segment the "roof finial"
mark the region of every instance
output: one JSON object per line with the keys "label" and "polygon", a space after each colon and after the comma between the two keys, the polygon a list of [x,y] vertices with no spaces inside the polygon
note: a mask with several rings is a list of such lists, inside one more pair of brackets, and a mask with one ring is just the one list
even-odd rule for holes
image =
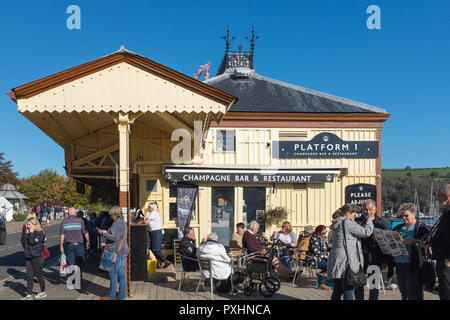
{"label": "roof finial", "polygon": [[259,36],[255,36],[254,31],[254,27],[252,23],[252,32],[251,30],[252,36],[250,40],[248,37],[245,37],[246,39],[250,41],[251,47],[251,53],[253,56],[254,52],[254,49],[256,40],[259,39]]}
{"label": "roof finial", "polygon": [[226,36],[221,36],[221,39],[224,39],[226,43],[226,53],[228,53],[231,41],[235,39],[237,37],[233,36],[230,41],[229,36],[229,26],[227,23],[227,32]]}

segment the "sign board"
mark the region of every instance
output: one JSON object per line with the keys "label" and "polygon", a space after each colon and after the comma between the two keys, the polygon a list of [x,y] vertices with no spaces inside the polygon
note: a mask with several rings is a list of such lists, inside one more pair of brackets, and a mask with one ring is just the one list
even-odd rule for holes
{"label": "sign board", "polygon": [[228,173],[225,171],[221,173],[209,173],[205,172],[199,173],[192,173],[187,170],[185,171],[172,172],[165,174],[166,179],[171,181],[186,182],[214,182],[235,183],[239,182],[246,183],[315,183],[332,182],[334,178],[333,174],[325,173],[309,173],[305,174],[297,173],[284,173],[281,171],[273,174],[253,173],[246,173],[242,172],[236,173]]}
{"label": "sign board", "polygon": [[325,132],[317,135],[310,141],[273,141],[272,157],[278,159],[290,159],[313,158],[377,158],[379,151],[379,141],[344,141],[333,133]]}
{"label": "sign board", "polygon": [[363,203],[367,200],[371,199],[376,202],[377,190],[375,185],[367,184],[354,184],[346,187],[345,190],[345,203],[353,204],[362,207]]}

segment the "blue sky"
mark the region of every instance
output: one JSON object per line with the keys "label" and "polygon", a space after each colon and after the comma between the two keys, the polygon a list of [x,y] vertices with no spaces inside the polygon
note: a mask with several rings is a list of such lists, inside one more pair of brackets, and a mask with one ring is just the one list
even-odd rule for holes
{"label": "blue sky", "polygon": [[[0,1],[0,111],[1,127],[0,149],[23,178],[47,168],[53,168],[64,174],[64,151],[19,113],[15,104],[4,94],[15,87],[114,52],[122,45],[128,49],[191,76],[202,63],[211,62],[211,76],[215,75],[224,52],[224,42],[218,37],[224,34],[229,22],[231,34],[238,38],[231,43],[234,50],[241,43],[246,50],[249,46],[244,37],[249,35],[252,22],[259,38],[255,51],[255,69],[260,74],[283,81],[383,108],[392,115],[383,128],[383,168],[426,167],[441,167],[450,165],[450,150],[448,146],[450,105],[450,0],[387,0],[319,0],[271,1],[257,0],[199,1],[121,1],[43,0],[39,1]],[[81,8],[81,30],[70,30],[66,28],[67,6],[75,4]],[[369,5],[378,5],[381,9],[381,30],[369,30],[365,24],[369,15],[365,12]]]}

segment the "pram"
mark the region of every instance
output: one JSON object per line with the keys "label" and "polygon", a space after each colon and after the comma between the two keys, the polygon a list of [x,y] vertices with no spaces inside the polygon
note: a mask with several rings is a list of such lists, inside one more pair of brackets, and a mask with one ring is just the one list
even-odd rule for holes
{"label": "pram", "polygon": [[270,297],[281,288],[281,283],[279,279],[275,274],[273,263],[272,263],[277,251],[278,247],[284,245],[279,239],[277,242],[273,243],[271,247],[265,255],[261,257],[261,252],[257,252],[243,256],[238,261],[238,269],[236,273],[237,277],[237,282],[235,286],[238,292],[242,292],[247,296],[249,296],[256,292],[258,289],[262,296],[266,297]]}

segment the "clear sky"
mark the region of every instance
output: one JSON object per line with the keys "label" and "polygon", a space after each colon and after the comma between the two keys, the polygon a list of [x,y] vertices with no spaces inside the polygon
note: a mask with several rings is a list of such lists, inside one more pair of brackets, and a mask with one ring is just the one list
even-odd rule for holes
{"label": "clear sky", "polygon": [[[224,52],[224,41],[220,39],[229,23],[231,34],[237,37],[231,44],[233,50],[241,43],[248,50],[248,42],[244,37],[250,35],[252,22],[260,38],[255,44],[255,69],[259,74],[283,81],[383,108],[392,115],[383,128],[383,168],[426,167],[450,166],[449,134],[450,130],[450,0],[309,0],[281,1],[249,0],[138,1],[62,0],[20,1],[0,1],[0,115],[1,125],[0,150],[15,166],[22,178],[49,167],[63,173],[64,159],[63,150],[18,112],[16,104],[7,97],[5,93],[20,85],[112,53],[122,45],[128,49],[191,76],[202,63],[211,62],[211,76],[215,75]],[[81,10],[81,30],[69,30],[66,25],[68,5],[77,4]],[[381,10],[381,30],[368,30],[366,22],[370,15],[365,12],[370,5],[378,5]]]}

